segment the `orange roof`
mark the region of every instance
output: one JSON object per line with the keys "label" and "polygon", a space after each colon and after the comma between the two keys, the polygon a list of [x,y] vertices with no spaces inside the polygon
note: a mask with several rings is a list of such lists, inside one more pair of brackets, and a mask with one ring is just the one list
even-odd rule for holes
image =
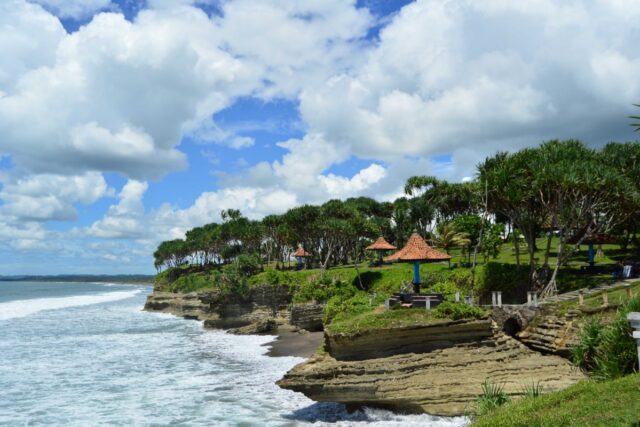
{"label": "orange roof", "polygon": [[311,255],[305,251],[302,247],[299,247],[293,254],[294,257],[310,257]]}
{"label": "orange roof", "polygon": [[413,233],[403,248],[394,254],[386,258],[386,260],[411,261],[439,261],[452,259],[449,255],[438,251],[427,244],[417,233]]}
{"label": "orange roof", "polygon": [[388,243],[381,235],[374,243],[370,245],[365,248],[367,250],[393,250],[397,249],[397,247]]}

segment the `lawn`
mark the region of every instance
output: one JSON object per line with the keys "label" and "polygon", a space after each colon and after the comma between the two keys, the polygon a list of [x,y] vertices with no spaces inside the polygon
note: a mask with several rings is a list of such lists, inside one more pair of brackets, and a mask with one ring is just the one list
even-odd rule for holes
{"label": "lawn", "polygon": [[586,380],[564,390],[547,394],[534,398],[527,398],[507,404],[493,412],[478,418],[472,423],[471,427],[494,427],[525,426],[529,427],[594,426],[608,427],[617,426],[640,426],[640,374],[634,374],[619,379],[603,382],[597,382]]}

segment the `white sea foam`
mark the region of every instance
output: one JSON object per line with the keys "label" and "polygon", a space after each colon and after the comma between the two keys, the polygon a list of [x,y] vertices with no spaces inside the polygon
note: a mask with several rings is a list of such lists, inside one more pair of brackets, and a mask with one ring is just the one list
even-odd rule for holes
{"label": "white sea foam", "polygon": [[[187,427],[235,427],[239,426],[290,427],[462,427],[470,421],[464,417],[449,418],[426,415],[404,415],[369,408],[349,414],[343,405],[324,402],[318,404],[301,394],[279,388],[275,382],[302,359],[295,357],[268,357],[266,344],[275,338],[268,336],[234,336],[221,331],[204,330],[200,322],[186,321],[173,316],[141,311],[147,289],[89,296],[16,301],[0,305],[0,316],[7,316],[9,305],[13,313],[19,312],[17,304],[27,304],[31,311],[58,308],[44,316],[33,316],[4,322],[0,330],[0,354],[4,355],[0,369],[0,387],[7,399],[0,399],[0,426],[29,425],[62,425],[70,427],[93,425],[179,425]],[[109,305],[108,311],[94,304],[121,297],[122,301]]]}
{"label": "white sea foam", "polygon": [[19,300],[4,303],[0,303],[0,320],[5,320],[24,317],[46,310],[55,310],[79,306],[90,305],[121,300],[133,297],[142,290],[133,290],[131,291],[123,291],[111,292],[89,295],[80,295],[65,297],[61,297]]}

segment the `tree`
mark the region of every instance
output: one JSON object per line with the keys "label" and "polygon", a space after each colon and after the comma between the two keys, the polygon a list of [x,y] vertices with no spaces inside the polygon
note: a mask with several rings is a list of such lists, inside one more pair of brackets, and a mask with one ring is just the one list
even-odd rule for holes
{"label": "tree", "polygon": [[[458,231],[453,223],[449,222],[441,225],[438,229],[438,231],[434,240],[434,244],[438,247],[443,248],[448,255],[452,247],[467,247],[471,242],[468,233]],[[451,266],[451,262],[449,258],[449,267]]]}

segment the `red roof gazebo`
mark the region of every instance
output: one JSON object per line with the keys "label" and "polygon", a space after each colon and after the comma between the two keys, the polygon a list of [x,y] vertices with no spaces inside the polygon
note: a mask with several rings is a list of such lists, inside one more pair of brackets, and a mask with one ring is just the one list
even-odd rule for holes
{"label": "red roof gazebo", "polygon": [[309,257],[312,256],[301,247],[299,247],[293,254],[294,257],[299,258]]}
{"label": "red roof gazebo", "polygon": [[387,257],[386,260],[390,261],[411,262],[414,264],[414,275],[413,279],[414,289],[418,294],[420,286],[420,262],[431,262],[446,261],[451,259],[450,255],[441,252],[429,246],[419,234],[413,233],[403,248],[397,252]]}
{"label": "red roof gazebo", "polygon": [[379,256],[379,261],[382,262],[385,251],[390,250],[396,250],[397,248],[396,246],[392,245],[385,240],[381,235],[374,243],[366,247],[365,250],[373,250],[377,252]]}
{"label": "red roof gazebo", "polygon": [[298,267],[299,269],[303,267],[305,263],[305,258],[311,257],[312,256],[301,247],[299,247],[293,254],[297,261]]}

